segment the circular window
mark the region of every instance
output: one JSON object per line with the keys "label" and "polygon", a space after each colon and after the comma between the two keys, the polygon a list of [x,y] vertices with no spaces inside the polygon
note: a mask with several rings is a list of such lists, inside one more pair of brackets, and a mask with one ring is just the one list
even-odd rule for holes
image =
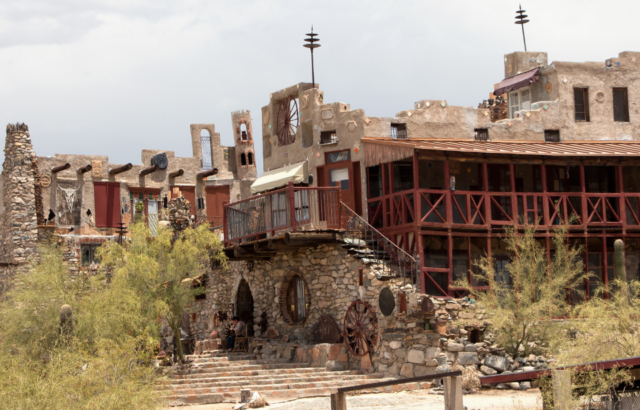
{"label": "circular window", "polygon": [[283,282],[281,294],[281,307],[283,315],[286,321],[291,324],[299,324],[304,322],[308,314],[310,303],[309,292],[306,284],[303,278],[298,273],[294,273],[287,276]]}

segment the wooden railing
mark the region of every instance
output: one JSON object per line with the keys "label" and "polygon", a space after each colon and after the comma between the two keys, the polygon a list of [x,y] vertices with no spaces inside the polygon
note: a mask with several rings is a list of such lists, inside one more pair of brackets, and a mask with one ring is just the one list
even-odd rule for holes
{"label": "wooden railing", "polygon": [[488,228],[492,226],[509,225],[536,225],[541,228],[567,225],[573,228],[604,227],[614,227],[640,229],[640,193],[588,193],[580,192],[558,193],[526,193],[470,191],[458,191],[421,189],[404,191],[368,200],[369,223],[378,229],[382,229],[419,224],[423,226],[436,227]]}
{"label": "wooden railing", "polygon": [[254,241],[259,239],[302,230],[314,230],[337,229],[341,227],[342,220],[340,210],[340,189],[336,187],[295,187],[291,183],[288,187],[229,204],[224,205],[223,221],[225,236],[225,246]]}

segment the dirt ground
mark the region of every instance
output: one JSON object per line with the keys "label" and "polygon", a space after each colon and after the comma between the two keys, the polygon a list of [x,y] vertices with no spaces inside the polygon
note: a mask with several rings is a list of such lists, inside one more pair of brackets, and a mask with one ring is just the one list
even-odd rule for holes
{"label": "dirt ground", "polygon": [[[430,394],[424,390],[405,392],[358,395],[347,397],[347,409],[365,409],[384,410],[388,409],[431,410],[444,410],[444,399],[442,395]],[[469,410],[538,410],[542,408],[540,401],[540,392],[537,388],[529,391],[501,391],[495,390],[485,391],[475,394],[463,395],[463,405]],[[302,399],[286,402],[274,402],[263,409],[274,410],[302,410],[331,409],[329,397],[319,397],[317,398]],[[229,403],[193,406],[184,409],[186,410],[231,410],[235,404]]]}

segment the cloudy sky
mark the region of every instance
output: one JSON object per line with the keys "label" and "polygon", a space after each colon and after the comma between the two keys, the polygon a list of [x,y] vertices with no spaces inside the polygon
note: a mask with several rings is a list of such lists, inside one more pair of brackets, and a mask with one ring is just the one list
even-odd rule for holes
{"label": "cloudy sky", "polygon": [[[452,105],[476,106],[503,77],[503,54],[523,49],[520,27],[513,24],[517,1],[406,1],[262,0],[258,1],[178,0],[0,0],[0,123],[27,122],[38,155],[61,153],[108,155],[111,161],[140,163],[141,148],[174,150],[178,156],[191,156],[189,129],[190,123],[215,123],[225,145],[232,145],[230,112],[249,108],[256,124],[256,142],[260,142],[260,108],[269,102],[269,93],[311,79],[309,51],[301,46],[311,24],[320,35],[322,47],[316,51],[316,78],[328,102],[343,101],[373,116],[391,116],[421,99],[445,99]],[[529,50],[548,52],[550,61],[602,61],[624,50],[640,51],[640,36],[637,29],[640,1],[596,1],[536,0],[522,3],[532,21],[525,26]],[[256,143],[258,170],[262,172],[261,143]]]}

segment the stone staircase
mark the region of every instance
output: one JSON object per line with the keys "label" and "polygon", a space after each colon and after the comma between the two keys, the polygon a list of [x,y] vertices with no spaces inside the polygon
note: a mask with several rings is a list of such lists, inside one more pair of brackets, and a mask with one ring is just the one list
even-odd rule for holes
{"label": "stone staircase", "polygon": [[[279,401],[297,398],[328,395],[340,387],[359,385],[388,380],[383,374],[365,373],[359,370],[327,371],[325,367],[311,367],[305,363],[292,363],[284,359],[256,360],[254,355],[236,352],[232,353],[217,351],[210,351],[197,356],[186,356],[192,362],[190,367],[172,375],[171,379],[162,383],[161,389],[170,405],[175,406],[194,404],[207,404],[225,402],[238,402],[240,398],[240,389],[248,389],[259,392],[269,401]],[[430,383],[411,383],[370,390],[370,392],[397,391],[432,387]]]}

